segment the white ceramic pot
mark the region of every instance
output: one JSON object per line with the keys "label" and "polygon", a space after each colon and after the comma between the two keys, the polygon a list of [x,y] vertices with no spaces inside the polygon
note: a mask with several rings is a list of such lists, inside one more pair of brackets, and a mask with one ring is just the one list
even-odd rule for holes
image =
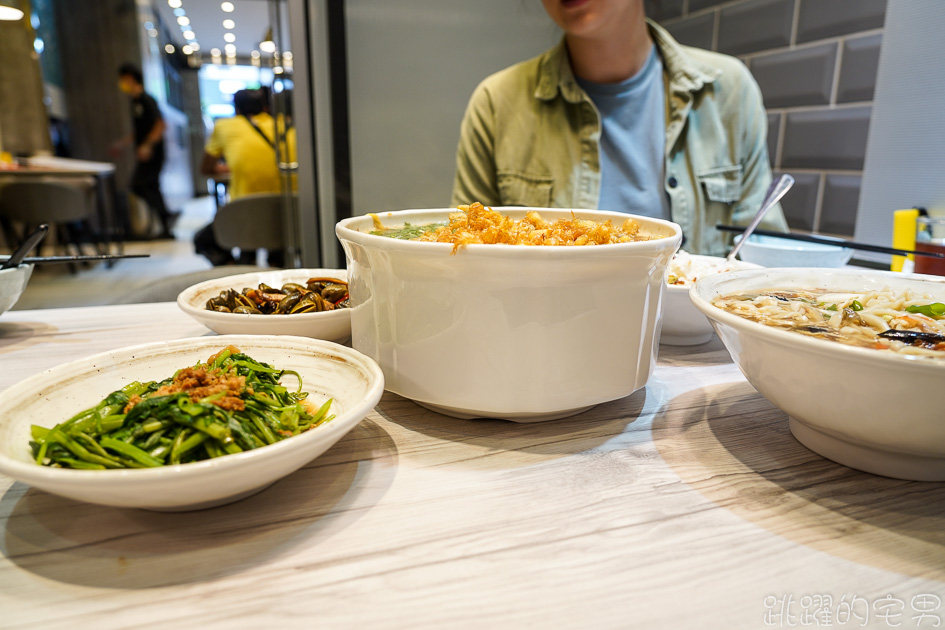
{"label": "white ceramic pot", "polygon": [[936,300],[945,302],[945,280],[936,281],[924,276],[855,269],[786,268],[736,271],[700,280],[691,291],[692,301],[710,320],[731,355],[749,382],[765,397],[789,415],[791,431],[800,442],[818,454],[848,466],[873,473],[904,479],[945,481],[945,360],[916,358],[885,351],[850,346],[770,327],[727,312],[711,304],[716,297],[737,292],[770,289],[826,289],[839,292],[860,292],[891,287],[897,290],[912,289],[932,294]]}
{"label": "white ceramic pot", "polygon": [[[378,361],[385,374],[386,388],[432,409],[458,417],[491,417],[527,422],[568,416],[602,402],[623,397],[644,386],[656,359],[665,268],[682,239],[678,224],[636,216],[644,231],[664,237],[656,240],[601,246],[557,247],[470,245],[455,252],[450,244],[398,240],[370,234],[373,220],[365,216],[342,220],[335,229],[348,258],[353,347]],[[389,227],[444,221],[453,208],[382,213],[379,218]],[[577,217],[621,224],[629,215],[601,211],[573,210]],[[571,210],[538,209],[544,219],[571,218]],[[532,208],[495,208],[506,215],[519,218]]]}

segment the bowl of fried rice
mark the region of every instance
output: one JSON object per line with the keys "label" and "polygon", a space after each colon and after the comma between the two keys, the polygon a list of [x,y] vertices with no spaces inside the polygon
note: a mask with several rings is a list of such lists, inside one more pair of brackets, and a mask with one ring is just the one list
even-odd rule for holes
{"label": "bowl of fried rice", "polygon": [[527,423],[573,415],[604,401],[619,399],[643,387],[653,368],[658,347],[660,312],[666,267],[681,242],[681,228],[672,222],[606,211],[533,208],[487,208],[475,204],[453,208],[385,212],[342,220],[335,228],[347,256],[353,346],[382,365],[388,389],[435,411],[461,418],[500,418]]}

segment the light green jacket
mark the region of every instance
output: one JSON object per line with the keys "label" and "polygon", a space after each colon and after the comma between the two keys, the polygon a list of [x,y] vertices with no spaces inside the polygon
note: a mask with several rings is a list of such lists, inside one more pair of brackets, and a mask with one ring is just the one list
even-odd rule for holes
{"label": "light green jacket", "polygon": [[[461,126],[452,204],[516,205],[540,207],[597,208],[600,189],[600,116],[595,106],[573,77],[564,40],[542,55],[499,72],[485,79],[472,94]],[[766,144],[767,120],[759,89],[746,67],[735,58],[678,44],[664,29],[649,21],[649,28],[663,62],[666,99],[665,189],[669,196],[672,220],[681,225],[685,238],[683,247],[693,253],[723,255],[731,244],[731,235],[714,229],[717,223],[748,223],[758,209],[772,178]],[[771,210],[762,226],[768,229],[788,229],[780,206]]]}

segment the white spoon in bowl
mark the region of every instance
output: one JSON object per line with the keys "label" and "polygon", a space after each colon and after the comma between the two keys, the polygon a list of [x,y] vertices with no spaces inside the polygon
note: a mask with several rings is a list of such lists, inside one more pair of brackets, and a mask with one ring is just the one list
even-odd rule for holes
{"label": "white spoon in bowl", "polygon": [[742,234],[741,238],[735,245],[726,257],[726,261],[733,261],[741,247],[747,240],[751,234],[757,227],[770,208],[782,198],[794,184],[795,180],[790,174],[782,174],[779,178],[772,183],[768,190],[761,206],[759,210]]}

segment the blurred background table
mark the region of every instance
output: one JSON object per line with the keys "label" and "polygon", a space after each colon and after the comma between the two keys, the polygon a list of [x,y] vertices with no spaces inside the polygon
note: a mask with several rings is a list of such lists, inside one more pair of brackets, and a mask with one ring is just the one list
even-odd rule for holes
{"label": "blurred background table", "polygon": [[[446,418],[389,392],[366,419],[321,458],[251,498],[217,509],[177,514],[115,509],[73,502],[0,477],[0,609],[4,628],[109,628],[174,625],[207,628],[313,627],[430,628],[556,627],[587,628],[939,627],[945,616],[945,484],[900,481],[857,472],[814,455],[790,437],[786,416],[760,396],[743,378],[718,340],[691,348],[661,347],[659,363],[645,390],[568,419],[531,425]],[[0,320],[0,390],[56,364],[127,345],[211,334],[168,303],[8,312]]]}
{"label": "blurred background table", "polygon": [[[47,156],[38,156],[23,159],[20,164],[0,169],[0,196],[4,183],[12,182],[49,180],[80,184],[89,181],[93,194],[93,203],[96,218],[92,236],[100,248],[100,253],[122,253],[124,240],[126,235],[126,220],[119,214],[116,194],[115,165],[111,163]],[[16,245],[8,244],[11,248]]]}

